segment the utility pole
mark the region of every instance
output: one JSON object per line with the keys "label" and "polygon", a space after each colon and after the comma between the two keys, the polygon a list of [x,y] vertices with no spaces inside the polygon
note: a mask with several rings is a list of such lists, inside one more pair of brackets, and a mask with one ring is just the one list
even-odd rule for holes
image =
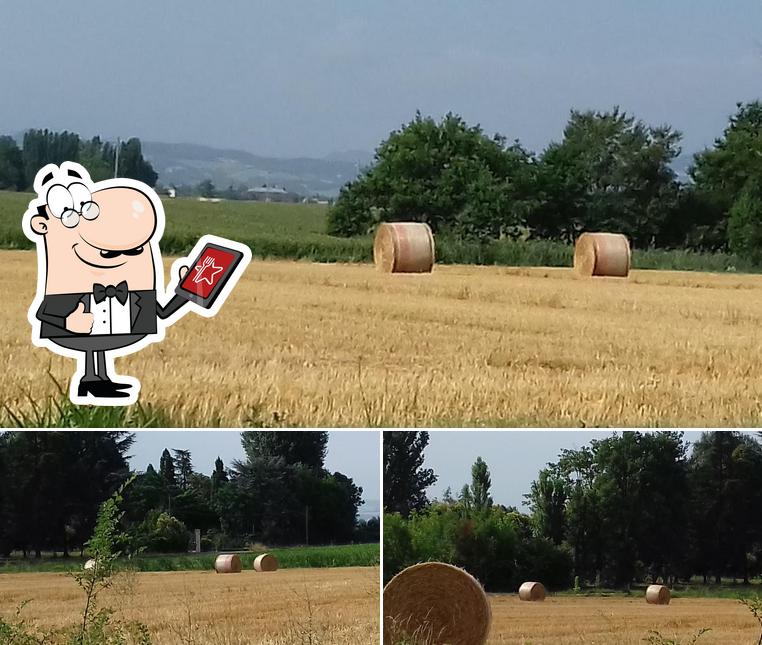
{"label": "utility pole", "polygon": [[121,144],[121,140],[118,136],[115,152],[114,176],[114,178],[117,178],[118,174],[119,157]]}

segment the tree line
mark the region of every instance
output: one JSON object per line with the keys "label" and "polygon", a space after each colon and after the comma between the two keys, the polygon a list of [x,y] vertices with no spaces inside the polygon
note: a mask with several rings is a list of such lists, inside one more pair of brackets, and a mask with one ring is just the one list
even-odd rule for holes
{"label": "tree line", "polygon": [[[428,433],[386,433],[384,441],[384,558],[386,579],[412,562],[438,559],[464,567],[478,577],[490,591],[514,591],[523,580],[536,579],[556,589],[585,586],[628,588],[633,584],[662,581],[669,584],[688,583],[697,577],[704,583],[720,584],[728,578],[747,584],[762,572],[762,445],[757,436],[736,432],[706,432],[690,447],[681,432],[624,432],[574,450],[561,450],[557,461],[542,469],[524,497],[528,512],[494,503],[490,494],[491,478],[488,466],[480,457],[472,467],[471,480],[456,496],[449,489],[441,500],[428,501],[424,490],[436,481],[436,474],[423,467],[423,452],[428,442]],[[392,474],[387,488],[387,472]]]}
{"label": "tree line", "polygon": [[[57,132],[46,129],[30,129],[25,132],[21,147],[12,136],[0,136],[0,190],[32,191],[35,174],[45,165],[51,163],[59,165],[65,161],[78,162],[88,170],[94,182],[114,177],[117,160],[117,146],[98,137],[89,140],[81,139],[78,134],[66,131]],[[159,177],[152,166],[143,156],[141,141],[137,138],[131,138],[118,144],[118,176],[140,180],[153,187]]]}
{"label": "tree line", "polygon": [[329,215],[329,231],[340,236],[368,235],[380,221],[424,221],[443,236],[487,242],[496,239],[544,239],[572,243],[581,232],[600,230],[625,233],[636,248],[679,248],[700,251],[730,251],[756,263],[762,260],[762,102],[741,103],[712,147],[696,153],[685,177],[679,177],[673,166],[680,153],[681,133],[669,125],[651,126],[616,108],[606,112],[572,110],[561,141],[551,143],[538,155],[501,135],[487,136],[478,125],[469,125],[459,116],[449,113],[439,121],[418,114],[378,146],[373,164],[345,186]]}
{"label": "tree line", "polygon": [[43,553],[80,554],[93,529],[99,505],[134,475],[124,494],[122,525],[129,538],[131,550],[164,553],[188,551],[195,529],[201,529],[203,551],[242,547],[256,542],[273,545],[371,542],[379,538],[379,520],[358,521],[357,509],[362,503],[362,489],[344,474],[325,470],[328,433],[254,431],[241,433],[245,458],[226,467],[219,457],[211,474],[199,473],[193,466],[191,452],[181,449],[164,449],[156,467],[150,464],[144,472],[131,473],[127,459],[136,435],[122,431],[100,432],[49,432],[6,432],[0,436],[0,555],[9,556],[18,550],[25,557],[42,557]]}

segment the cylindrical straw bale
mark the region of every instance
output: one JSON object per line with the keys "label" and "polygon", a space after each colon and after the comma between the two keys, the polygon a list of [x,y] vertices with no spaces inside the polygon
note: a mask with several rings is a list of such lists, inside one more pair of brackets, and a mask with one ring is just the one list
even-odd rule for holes
{"label": "cylindrical straw bale", "polygon": [[669,605],[671,598],[671,594],[669,588],[663,585],[649,585],[646,590],[646,600],[648,604]]}
{"label": "cylindrical straw bale", "polygon": [[254,561],[254,570],[258,572],[268,572],[277,571],[279,564],[277,558],[273,555],[266,553],[258,556]]}
{"label": "cylindrical straw bale", "polygon": [[631,252],[628,238],[621,234],[607,233],[584,233],[576,240],[574,255],[574,269],[577,274],[583,276],[596,276],[627,277],[631,266]]}
{"label": "cylindrical straw bale", "polygon": [[240,557],[236,554],[219,554],[215,561],[215,571],[218,573],[240,573],[242,570],[242,565]]}
{"label": "cylindrical straw bale", "polygon": [[384,588],[384,645],[392,645],[402,640],[406,642],[411,638],[421,642],[454,645],[483,645],[487,641],[491,623],[491,610],[486,594],[478,581],[465,571],[446,563],[430,562],[411,566],[396,575]]}
{"label": "cylindrical straw bale", "polygon": [[428,224],[413,222],[393,222],[379,224],[374,241],[374,261],[377,268],[383,272],[392,273],[424,273],[431,272],[435,261],[435,248],[433,234]]}
{"label": "cylindrical straw bale", "polygon": [[533,581],[529,581],[522,584],[519,589],[519,598],[523,601],[544,601],[546,594],[544,586],[539,582]]}

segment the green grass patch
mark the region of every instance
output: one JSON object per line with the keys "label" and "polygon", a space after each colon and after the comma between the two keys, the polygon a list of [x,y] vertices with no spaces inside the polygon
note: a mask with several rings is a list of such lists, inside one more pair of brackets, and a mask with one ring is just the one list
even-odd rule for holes
{"label": "green grass patch", "polygon": [[0,426],[8,428],[96,428],[151,428],[170,427],[174,425],[169,414],[152,406],[139,403],[129,406],[111,406],[77,405],[72,403],[68,395],[67,384],[57,381],[49,372],[48,375],[55,387],[55,393],[41,398],[33,396],[30,392],[24,393],[20,401],[5,399],[0,404]]}
{"label": "green grass patch", "polygon": [[[715,598],[738,599],[755,597],[762,592],[762,580],[756,580],[747,585],[724,580],[722,584],[706,584],[696,581],[685,584],[677,584],[671,587],[671,598]],[[620,589],[593,587],[583,587],[581,591],[576,591],[572,589],[555,592],[553,595],[565,597],[588,597],[595,598],[606,597],[637,598],[645,596],[647,584],[638,584],[632,586],[629,591]]]}
{"label": "green grass patch", "polygon": [[[213,234],[237,240],[250,246],[254,257],[266,259],[278,258],[322,262],[372,262],[372,240],[370,236],[351,238],[334,237],[326,233],[327,206],[312,204],[285,204],[238,201],[202,202],[188,198],[163,200],[166,216],[166,229],[160,245],[165,255],[185,255],[203,234]],[[571,245],[549,241],[500,240],[484,243],[466,241],[437,236],[437,262],[444,264],[465,264],[519,266],[568,267],[572,265],[573,249]],[[681,250],[634,250],[633,265],[635,269],[759,272],[760,268],[731,254],[721,253],[697,253]],[[0,191],[0,249],[30,249],[34,246],[21,231],[21,219],[33,194]]]}
{"label": "green grass patch", "polygon": [[[376,544],[362,544],[274,548],[266,550],[278,558],[280,568],[323,568],[377,566],[380,560],[380,545]],[[130,567],[142,572],[185,571],[196,571],[213,570],[217,553],[206,553],[202,554],[168,554],[162,555],[144,554],[129,560]],[[80,570],[89,556],[82,557],[74,556],[68,558],[58,557],[44,557],[39,560],[27,560],[17,557],[0,561],[0,574],[5,573],[55,572],[62,573]],[[239,553],[244,569],[252,569],[254,560],[263,551]]]}

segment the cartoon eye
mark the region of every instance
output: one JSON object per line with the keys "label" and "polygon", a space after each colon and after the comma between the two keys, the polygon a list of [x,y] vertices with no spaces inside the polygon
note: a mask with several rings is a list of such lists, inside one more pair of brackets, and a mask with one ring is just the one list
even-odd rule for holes
{"label": "cartoon eye", "polygon": [[87,201],[82,205],[81,212],[82,216],[87,220],[93,220],[99,216],[100,212],[99,207],[97,203],[93,201]]}
{"label": "cartoon eye", "polygon": [[61,219],[64,226],[68,228],[73,228],[78,224],[79,220],[79,213],[72,209],[67,209],[64,213]]}
{"label": "cartoon eye", "polygon": [[92,196],[90,192],[84,184],[79,182],[74,182],[67,187],[71,195],[74,209],[80,212],[84,204],[92,201]]}
{"label": "cartoon eye", "polygon": [[51,187],[48,191],[46,199],[48,207],[53,215],[58,218],[62,218],[65,211],[73,208],[74,203],[71,193],[63,186],[58,184]]}

